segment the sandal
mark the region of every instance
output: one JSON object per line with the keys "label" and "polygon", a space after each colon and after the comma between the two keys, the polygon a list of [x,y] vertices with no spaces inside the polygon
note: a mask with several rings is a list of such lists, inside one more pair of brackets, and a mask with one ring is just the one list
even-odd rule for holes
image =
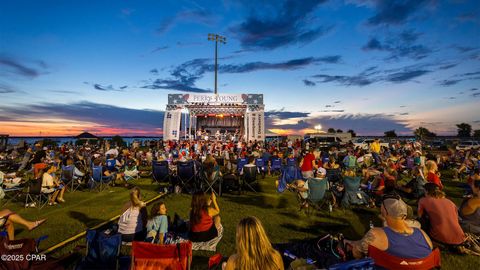
{"label": "sandal", "polygon": [[49,202],[48,205],[51,206],[59,204],[56,202]]}
{"label": "sandal", "polygon": [[66,201],[62,198],[60,198],[56,200],[60,203],[65,203]]}
{"label": "sandal", "polygon": [[30,229],[29,230],[29,231],[33,231],[35,229],[39,226],[43,224],[46,220],[47,219],[42,219],[44,220],[39,220],[34,222],[34,226]]}

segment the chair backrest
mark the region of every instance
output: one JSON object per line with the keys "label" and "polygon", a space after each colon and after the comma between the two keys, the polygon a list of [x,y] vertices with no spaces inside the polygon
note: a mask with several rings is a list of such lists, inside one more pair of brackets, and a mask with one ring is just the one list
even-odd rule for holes
{"label": "chair backrest", "polygon": [[69,165],[67,166],[62,166],[61,180],[68,183],[69,181],[70,183],[73,179],[74,169],[73,165]]}
{"label": "chair backrest", "polygon": [[322,179],[315,178],[311,178],[309,179],[308,180],[308,199],[313,202],[316,203],[322,200],[325,196],[326,192],[328,189],[328,182],[326,178]]}
{"label": "chair backrest", "polygon": [[239,173],[248,162],[246,158],[239,158],[237,162],[237,170]]}
{"label": "chair backrest", "polygon": [[30,181],[29,180],[29,184],[28,193],[31,194],[37,194],[35,195],[41,194],[42,182],[42,178],[36,178],[38,179],[34,179]]}
{"label": "chair backrest", "polygon": [[429,256],[419,259],[411,259],[399,258],[379,249],[373,246],[368,246],[368,256],[372,258],[375,262],[375,265],[388,269],[395,269],[424,270],[433,269],[441,266],[441,260],[440,251],[437,247],[431,252]]}
{"label": "chair backrest", "polygon": [[[9,240],[8,237],[0,237],[0,254],[2,254],[2,260],[0,260],[0,269],[31,269],[31,261],[27,260],[29,254],[32,254],[36,252],[36,247],[34,239],[25,239]],[[3,259],[5,258],[16,258],[18,259]],[[25,259],[20,260],[17,258],[23,258]]]}
{"label": "chair backrest", "polygon": [[178,162],[177,165],[177,174],[180,178],[184,179],[188,179],[194,177],[195,175],[195,169],[194,162],[190,161],[186,162]]}
{"label": "chair backrest", "polygon": [[100,266],[104,267],[109,266],[116,266],[117,258],[120,252],[121,244],[121,234],[106,235],[103,231],[99,230],[88,230],[86,234],[87,252],[84,262],[95,266]]}
{"label": "chair backrest", "polygon": [[340,181],[342,177],[341,176],[341,170],[339,169],[328,169],[325,171],[327,171],[326,175],[327,179],[331,182],[336,182]]}
{"label": "chair backrest", "polygon": [[115,170],[116,160],[117,159],[107,159],[106,162],[106,166],[109,171],[111,171]]}
{"label": "chair backrest", "polygon": [[280,158],[273,158],[272,161],[271,168],[272,170],[276,170],[281,169],[282,165],[282,162]]}
{"label": "chair backrest", "polygon": [[102,180],[103,174],[103,170],[102,166],[93,166],[92,169],[92,179],[97,182],[101,182]]}
{"label": "chair backrest", "polygon": [[132,269],[140,270],[149,269],[179,269],[185,270],[190,269],[190,265],[192,260],[192,243],[189,241],[182,243],[166,245],[161,245],[144,242],[140,242],[134,241],[132,244]]}
{"label": "chair backrest", "polygon": [[257,173],[257,167],[253,166],[244,166],[243,168],[244,178],[246,182],[252,182],[256,181]]}
{"label": "chair backrest", "polygon": [[153,161],[152,164],[152,174],[155,181],[160,182],[166,180],[170,173],[168,162],[169,161]]}
{"label": "chair backrest", "polygon": [[258,168],[263,169],[265,166],[265,162],[263,158],[258,158],[255,160],[255,164]]}
{"label": "chair backrest", "polygon": [[297,166],[296,159],[294,158],[287,158],[287,166]]}
{"label": "chair backrest", "polygon": [[356,176],[358,177],[345,176],[343,179],[343,181],[346,193],[347,192],[351,192],[358,191],[358,190],[360,187],[361,181],[361,177]]}

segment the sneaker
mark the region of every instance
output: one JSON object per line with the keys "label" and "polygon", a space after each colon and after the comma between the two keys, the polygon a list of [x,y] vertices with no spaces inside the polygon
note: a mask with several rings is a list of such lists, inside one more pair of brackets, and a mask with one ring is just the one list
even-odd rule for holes
{"label": "sneaker", "polygon": [[29,207],[35,208],[36,207],[36,203],[34,202],[30,204]]}

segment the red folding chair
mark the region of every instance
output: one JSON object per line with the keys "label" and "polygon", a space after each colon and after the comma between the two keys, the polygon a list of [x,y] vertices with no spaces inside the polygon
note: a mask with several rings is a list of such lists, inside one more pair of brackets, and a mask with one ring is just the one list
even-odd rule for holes
{"label": "red folding chair", "polygon": [[368,256],[374,259],[375,265],[388,269],[394,269],[403,270],[401,269],[410,270],[426,270],[438,268],[441,266],[441,260],[440,251],[437,247],[431,252],[429,256],[419,259],[409,259],[399,258],[391,255],[384,251],[372,246],[368,246]]}
{"label": "red folding chair", "polygon": [[140,270],[152,270],[156,269],[175,270],[189,270],[192,259],[192,244],[190,241],[182,243],[166,245],[161,245],[144,242],[140,242],[134,241],[132,244],[132,260],[131,269]]}

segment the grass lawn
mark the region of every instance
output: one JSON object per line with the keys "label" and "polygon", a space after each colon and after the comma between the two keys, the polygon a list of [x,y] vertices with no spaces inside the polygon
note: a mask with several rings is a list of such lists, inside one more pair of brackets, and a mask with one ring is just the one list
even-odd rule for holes
{"label": "grass lawn", "polygon": [[[279,195],[274,188],[274,177],[261,180],[259,193],[248,192],[242,195],[226,194],[218,199],[224,231],[224,236],[217,248],[217,252],[227,256],[235,252],[235,226],[241,218],[248,215],[254,215],[261,219],[272,242],[277,243],[314,237],[328,233],[342,232],[349,239],[359,239],[367,231],[370,219],[378,226],[382,224],[377,217],[379,209],[358,208],[350,210],[334,209],[330,216],[327,212],[316,212],[310,216],[298,211],[298,205],[294,194],[290,191]],[[67,202],[61,205],[44,207],[43,209],[25,208],[18,203],[10,203],[1,207],[10,209],[29,219],[48,218],[48,222],[31,232],[19,227],[16,231],[16,238],[31,237],[38,237],[42,235],[49,235],[48,239],[41,243],[40,249],[45,249],[86,230],[88,228],[103,222],[120,213],[123,204],[129,200],[129,190],[122,187],[116,187],[100,193],[81,191],[66,193],[65,198]],[[442,253],[442,269],[476,269],[480,262],[480,258],[472,256],[464,256]],[[169,215],[173,218],[173,214],[177,213],[187,219],[191,196],[184,194],[178,195],[172,194],[162,198],[166,203]],[[151,179],[141,179],[133,182],[142,189],[144,201],[157,196],[158,185],[151,184]],[[194,251],[193,269],[206,269],[208,258],[213,252]],[[444,181],[447,193],[458,205],[463,193],[454,182]],[[58,253],[68,252],[74,246],[83,241],[77,241],[61,249]]]}

